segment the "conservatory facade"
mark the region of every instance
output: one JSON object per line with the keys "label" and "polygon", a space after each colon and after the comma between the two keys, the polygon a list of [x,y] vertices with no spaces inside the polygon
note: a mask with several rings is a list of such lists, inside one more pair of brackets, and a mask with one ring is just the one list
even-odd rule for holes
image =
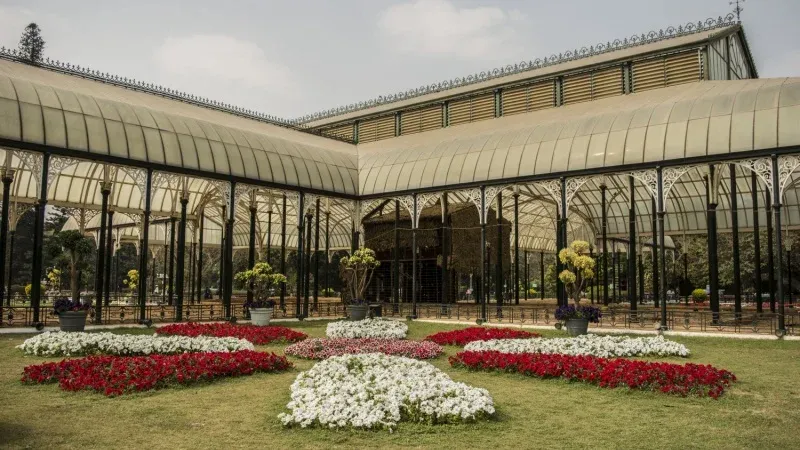
{"label": "conservatory facade", "polygon": [[[0,148],[4,153],[2,219],[0,226],[0,280],[4,325],[46,323],[45,292],[33,281],[28,305],[13,305],[6,275],[13,260],[13,231],[20,217],[30,210],[35,216],[31,280],[43,280],[42,251],[47,204],[73,212],[65,227],[94,236],[97,243],[97,275],[90,288],[96,322],[232,318],[240,313],[233,285],[233,254],[238,250],[247,251],[248,266],[265,259],[284,274],[293,269],[296,276],[278,292],[282,314],[290,318],[342,314],[341,304],[318,304],[319,291],[328,292],[328,274],[334,252],[374,247],[383,261],[368,300],[384,303],[383,314],[549,324],[554,306],[568,302],[559,283],[548,293],[554,304],[530,303],[534,296],[545,299],[544,259],[577,238],[591,243],[593,256],[603,256],[590,299],[611,307],[605,319],[611,326],[704,327],[790,333],[799,320],[791,297],[791,276],[783,262],[786,235],[800,225],[797,173],[800,158],[800,78],[759,79],[741,24],[728,17],[690,24],[436,84],[288,121],[148,84],[48,60],[30,65],[8,50],[0,53]],[[668,306],[677,252],[674,240],[697,234],[708,235],[708,306],[679,309],[680,302]],[[109,301],[113,255],[124,241],[137,247],[139,277],[134,304],[121,306]],[[718,233],[732,234],[733,279],[730,306],[719,290]],[[220,303],[202,301],[204,248],[219,248]],[[767,272],[743,273],[738,250],[745,236],[754,243],[756,261],[769,260]],[[162,252],[169,293],[155,294],[155,253]],[[741,278],[757,279],[748,301]],[[536,294],[528,292],[532,280],[538,280]],[[651,279],[643,280],[647,260]],[[762,255],[760,240],[770,241]],[[530,273],[535,262],[541,273]]]}

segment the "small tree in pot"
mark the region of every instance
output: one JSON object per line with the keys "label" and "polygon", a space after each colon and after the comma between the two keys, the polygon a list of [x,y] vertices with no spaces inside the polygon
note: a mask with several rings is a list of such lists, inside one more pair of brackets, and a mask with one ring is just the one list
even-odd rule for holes
{"label": "small tree in pot", "polygon": [[[61,298],[63,305],[59,308],[55,308],[55,312],[59,315],[59,319],[62,329],[66,331],[79,331],[84,329],[87,312],[91,304],[83,305],[80,298],[79,279],[79,271],[88,268],[86,260],[93,252],[94,248],[93,240],[85,236],[77,230],[67,230],[55,234],[48,244],[48,250],[51,255],[66,263],[69,267],[71,300]],[[65,300],[70,304],[64,303]]]}
{"label": "small tree in pot", "polygon": [[367,314],[367,308],[365,296],[366,292],[375,270],[381,263],[376,259],[374,251],[368,248],[362,248],[357,250],[350,256],[343,257],[340,261],[340,270],[348,295],[342,297],[346,299],[347,309],[351,320],[363,320]]}
{"label": "small tree in pot", "polygon": [[559,279],[564,283],[567,293],[573,300],[573,305],[560,306],[556,311],[555,316],[557,320],[565,321],[568,332],[572,335],[587,334],[589,322],[598,323],[601,316],[600,309],[593,307],[580,305],[583,290],[587,284],[594,276],[595,260],[586,254],[590,247],[588,242],[582,241],[574,241],[570,246],[561,250],[558,256],[565,268],[559,275]]}
{"label": "small tree in pot", "polygon": [[287,283],[287,278],[282,274],[278,273],[274,273],[272,268],[267,262],[260,262],[255,264],[252,269],[237,273],[235,276],[236,281],[244,284],[247,289],[253,294],[253,300],[245,302],[244,307],[248,309],[250,313],[252,324],[265,326],[268,325],[274,310],[275,302],[270,299],[271,291],[273,286],[280,283]]}

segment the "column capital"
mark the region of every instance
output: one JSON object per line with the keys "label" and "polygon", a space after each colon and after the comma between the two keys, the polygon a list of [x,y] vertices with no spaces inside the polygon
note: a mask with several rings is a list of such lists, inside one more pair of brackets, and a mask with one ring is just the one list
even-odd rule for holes
{"label": "column capital", "polygon": [[5,168],[0,169],[0,175],[2,179],[3,182],[9,182],[7,183],[13,182],[15,173],[15,169],[7,168],[3,167]]}

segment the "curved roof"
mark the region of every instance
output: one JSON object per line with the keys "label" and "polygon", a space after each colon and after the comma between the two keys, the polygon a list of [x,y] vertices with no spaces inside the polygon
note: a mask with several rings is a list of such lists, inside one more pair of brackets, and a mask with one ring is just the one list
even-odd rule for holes
{"label": "curved roof", "polygon": [[781,78],[734,81],[706,81],[484,121],[359,145],[360,195],[368,195],[528,177],[551,177],[572,172],[672,161],[676,163],[686,158],[742,152],[800,145],[800,78]]}
{"label": "curved roof", "polygon": [[356,152],[352,145],[198,106],[6,60],[0,60],[0,138],[13,142],[40,145],[86,153],[85,157],[91,159],[98,156],[145,163],[158,167],[220,178],[234,177],[246,181],[312,189],[334,193],[355,195],[357,190]]}

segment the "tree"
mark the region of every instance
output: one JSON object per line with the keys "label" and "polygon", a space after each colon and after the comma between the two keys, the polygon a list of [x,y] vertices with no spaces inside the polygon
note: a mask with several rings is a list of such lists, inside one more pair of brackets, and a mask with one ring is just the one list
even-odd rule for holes
{"label": "tree", "polygon": [[588,281],[594,277],[594,271],[595,263],[594,259],[584,253],[588,252],[590,247],[588,242],[582,241],[573,241],[570,246],[561,250],[558,255],[559,259],[566,267],[559,275],[559,279],[563,282],[568,294],[572,297],[576,307],[580,304],[581,296],[582,292]]}
{"label": "tree", "polygon": [[375,258],[375,252],[368,248],[362,248],[355,251],[353,255],[343,257],[340,261],[340,272],[345,283],[349,291],[351,301],[357,302],[361,302],[365,301],[365,294],[374,273],[374,269],[380,265],[380,261]]}
{"label": "tree", "polygon": [[64,262],[68,265],[70,272],[70,288],[73,301],[77,302],[80,298],[78,278],[79,271],[88,266],[86,262],[87,257],[93,253],[94,249],[94,244],[93,240],[83,235],[78,230],[69,230],[56,233],[48,243],[48,253],[53,256]]}
{"label": "tree", "polygon": [[19,50],[21,57],[31,63],[39,63],[42,59],[45,46],[45,42],[41,35],[41,31],[39,27],[36,23],[30,23],[23,31],[19,44]]}
{"label": "tree", "polygon": [[267,262],[257,262],[252,269],[239,272],[235,275],[234,279],[246,287],[253,293],[254,301],[245,305],[247,308],[258,308],[271,307],[275,304],[269,300],[272,290],[272,286],[286,282],[287,278],[282,274],[278,273],[274,273],[272,268]]}

